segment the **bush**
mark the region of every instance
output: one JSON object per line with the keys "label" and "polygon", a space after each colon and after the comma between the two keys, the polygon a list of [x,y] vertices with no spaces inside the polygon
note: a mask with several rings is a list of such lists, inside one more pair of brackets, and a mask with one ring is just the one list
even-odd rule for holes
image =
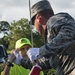
{"label": "bush", "polygon": [[0,65],[0,75],[1,75],[1,73],[3,70],[5,66],[4,62],[3,64],[2,62]]}

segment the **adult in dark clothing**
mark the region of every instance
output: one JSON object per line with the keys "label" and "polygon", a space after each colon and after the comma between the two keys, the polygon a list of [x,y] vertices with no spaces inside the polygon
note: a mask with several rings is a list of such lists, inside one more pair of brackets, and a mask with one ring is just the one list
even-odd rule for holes
{"label": "adult in dark clothing", "polygon": [[[39,57],[44,57],[48,59],[49,64],[47,64],[46,60],[45,62],[43,61],[42,63],[42,60],[40,66],[43,68],[41,69],[49,69],[50,66],[50,68],[52,67],[56,69],[56,75],[74,75],[75,73],[72,74],[72,73],[75,68],[75,20],[67,13],[65,13],[61,12],[63,13],[54,14],[54,12],[50,4],[47,0],[43,0],[41,1],[40,1],[32,6],[31,10],[31,14],[32,18],[31,16],[32,23],[36,28],[40,34],[45,36],[46,40],[46,44],[44,44],[44,45],[40,47],[39,52],[38,58]],[[41,66],[42,65],[43,62],[45,65]],[[39,62],[39,59],[38,60]]]}
{"label": "adult in dark clothing", "polygon": [[[75,20],[67,13],[65,13],[61,12],[63,13],[54,14],[54,12],[49,2],[50,1],[45,0],[41,0],[43,1],[40,1],[33,5],[31,9],[31,14],[32,18],[31,16],[32,20],[31,18],[32,23],[36,28],[40,34],[45,36],[46,42],[44,45],[39,48],[39,53],[38,57],[42,57],[36,60],[38,61],[37,63],[41,66],[42,70],[45,69],[55,68],[56,72],[56,75],[75,75],[75,71],[74,73],[75,67]],[[28,60],[28,62],[26,59],[22,59],[21,61],[21,65],[24,67],[30,68],[30,66],[28,66],[33,64]],[[44,59],[42,62],[43,57]]]}

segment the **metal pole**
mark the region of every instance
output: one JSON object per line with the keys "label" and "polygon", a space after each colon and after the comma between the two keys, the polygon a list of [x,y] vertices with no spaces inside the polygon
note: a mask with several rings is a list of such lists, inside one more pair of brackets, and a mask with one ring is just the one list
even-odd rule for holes
{"label": "metal pole", "polygon": [[[32,26],[32,22],[30,21],[30,25],[31,33],[31,38],[32,48],[33,46],[33,37],[32,28],[31,24]],[[30,0],[29,1],[29,7],[30,19],[31,20],[31,9],[30,6],[31,8]]]}

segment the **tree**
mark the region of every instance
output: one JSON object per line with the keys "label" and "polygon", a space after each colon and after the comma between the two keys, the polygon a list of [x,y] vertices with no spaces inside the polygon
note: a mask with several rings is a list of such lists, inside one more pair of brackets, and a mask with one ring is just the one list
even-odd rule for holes
{"label": "tree", "polygon": [[9,30],[9,26],[10,26],[8,22],[6,21],[0,21],[0,33],[3,32],[5,37],[5,33],[7,35]]}
{"label": "tree", "polygon": [[10,30],[10,34],[8,35],[9,41],[9,49],[10,49],[14,48],[15,44],[15,41],[23,37],[25,37],[29,38],[30,36],[30,27],[28,23],[28,20],[23,18],[24,19],[22,19],[18,21],[13,21],[13,23],[11,23],[9,30]]}
{"label": "tree", "polygon": [[42,46],[45,42],[45,41],[44,37],[39,34],[38,32],[34,33],[33,34],[34,44],[33,42],[34,46],[34,47],[38,47]]}
{"label": "tree", "polygon": [[[5,20],[6,25],[3,23],[5,22],[0,22],[0,32],[1,32],[5,31],[3,32],[9,31],[9,33],[2,38],[0,40],[1,43],[5,46],[7,50],[13,50],[11,49],[15,48],[15,44],[16,40],[20,39],[21,38],[25,37],[29,39],[31,42],[31,30],[28,20],[24,18],[20,19],[22,20],[16,21],[14,21],[10,24],[12,25],[7,25],[8,24]],[[33,38],[33,43],[34,47],[39,47],[43,45],[45,41],[44,38],[45,37],[42,37],[39,33],[35,31],[34,33],[32,30]],[[52,69],[44,71],[45,75],[55,75],[55,73],[54,69]],[[0,68],[1,71],[3,68]],[[2,27],[2,25],[3,25],[3,26]]]}
{"label": "tree", "polygon": [[[9,48],[7,49],[11,49],[10,50],[14,48],[15,46],[15,41],[21,38],[25,37],[29,39],[31,42],[31,30],[28,20],[24,18],[23,18],[20,20],[15,22],[14,20],[13,24],[12,22],[9,28],[10,31],[8,36],[9,40]],[[37,33],[39,32],[32,32],[33,34],[33,39],[34,47],[39,47],[43,44],[44,40],[43,42],[43,38],[40,37],[42,36]],[[39,43],[40,43],[40,44],[39,45]]]}
{"label": "tree", "polygon": [[8,49],[9,43],[8,37],[6,36],[2,37],[4,38],[0,38],[0,44],[4,45],[6,49]]}

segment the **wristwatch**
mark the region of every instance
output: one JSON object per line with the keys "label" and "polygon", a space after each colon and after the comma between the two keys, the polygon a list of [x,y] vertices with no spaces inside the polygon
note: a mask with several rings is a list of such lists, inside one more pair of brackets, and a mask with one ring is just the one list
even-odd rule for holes
{"label": "wristwatch", "polygon": [[6,62],[6,65],[10,67],[11,67],[15,66],[10,62]]}

